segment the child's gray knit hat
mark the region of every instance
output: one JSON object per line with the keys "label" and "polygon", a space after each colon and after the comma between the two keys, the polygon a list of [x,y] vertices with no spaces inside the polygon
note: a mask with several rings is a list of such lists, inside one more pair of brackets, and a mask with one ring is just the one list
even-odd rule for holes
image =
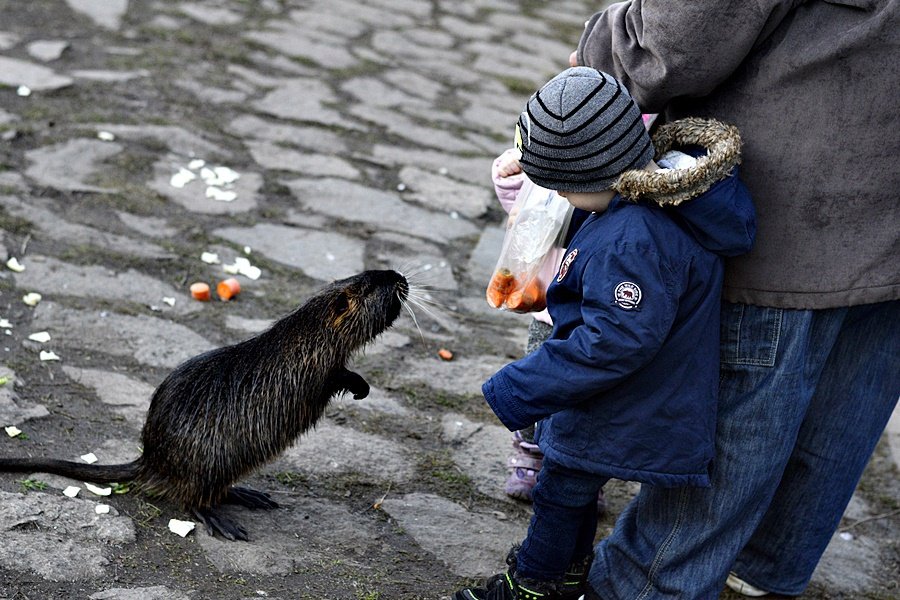
{"label": "child's gray knit hat", "polygon": [[597,192],[609,189],[624,171],[643,168],[654,157],[654,149],[643,123],[640,110],[622,84],[610,75],[588,67],[573,67],[557,75],[532,96],[520,116],[516,129],[516,147],[522,152],[521,167],[531,180],[542,187],[564,192]]}

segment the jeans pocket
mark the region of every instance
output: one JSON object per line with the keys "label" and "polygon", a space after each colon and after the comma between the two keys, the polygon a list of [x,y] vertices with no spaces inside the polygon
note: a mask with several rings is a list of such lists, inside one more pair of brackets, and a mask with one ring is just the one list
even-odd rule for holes
{"label": "jeans pocket", "polygon": [[783,309],[731,303],[722,304],[721,327],[721,363],[728,365],[743,365],[769,367],[774,367],[782,325]]}

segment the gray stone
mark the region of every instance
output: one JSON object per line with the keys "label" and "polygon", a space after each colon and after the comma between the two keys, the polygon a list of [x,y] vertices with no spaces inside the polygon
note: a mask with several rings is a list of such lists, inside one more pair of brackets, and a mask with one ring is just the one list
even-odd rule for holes
{"label": "gray stone", "polygon": [[325,36],[320,32],[312,28],[312,23],[302,26],[292,22],[270,22],[267,29],[263,31],[253,31],[246,33],[244,37],[269,47],[288,56],[305,59],[317,64],[322,67],[341,69],[354,67],[358,61],[345,47],[335,44],[333,37]]}
{"label": "gray stone", "polygon": [[49,200],[29,197],[27,203],[10,196],[0,196],[0,205],[14,216],[28,220],[47,238],[75,246],[84,245],[94,246],[101,250],[147,258],[163,259],[173,257],[170,253],[153,244],[103,231],[60,218]]}
{"label": "gray stone", "polygon": [[[109,514],[99,515],[94,512],[95,501],[46,493],[19,494],[0,491],[0,529],[3,533],[4,543],[0,545],[0,565],[11,570],[33,572],[45,579],[55,581],[88,579],[102,576],[109,561],[102,554],[114,550],[108,546],[133,542],[135,538],[134,526],[129,518],[120,517],[113,507]],[[37,528],[38,532],[28,532],[28,528]]]}
{"label": "gray stone", "polygon": [[254,210],[258,204],[258,194],[263,182],[262,177],[259,173],[240,171],[240,178],[231,185],[219,189],[236,192],[236,198],[231,201],[223,201],[207,196],[209,187],[199,175],[181,188],[171,185],[172,176],[182,168],[186,168],[190,161],[171,155],[154,164],[154,178],[147,184],[151,189],[182,206],[188,211],[200,214],[239,214]]}
{"label": "gray stone", "polygon": [[490,280],[498,261],[503,244],[505,233],[505,227],[493,226],[484,228],[476,245],[470,254],[465,270],[470,280],[484,282],[485,287]]}
{"label": "gray stone", "polygon": [[841,592],[852,598],[863,598],[868,590],[876,588],[876,580],[886,575],[877,565],[882,564],[879,556],[879,544],[876,540],[860,535],[853,534],[849,539],[844,539],[839,532],[832,538],[813,574],[812,581],[821,585],[830,592]]}
{"label": "gray stone", "polygon": [[257,164],[266,169],[273,170],[283,170],[301,173],[307,176],[336,177],[348,179],[356,179],[360,177],[359,171],[346,161],[338,157],[315,153],[308,153],[292,150],[267,142],[255,142],[249,141],[245,143]]}
{"label": "gray stone", "polygon": [[387,267],[396,269],[407,276],[413,293],[419,292],[424,293],[425,290],[458,290],[458,285],[453,273],[452,266],[441,249],[434,244],[430,244],[419,239],[395,233],[377,234],[376,239],[387,241],[393,244],[403,246],[404,250],[389,251],[378,255],[378,259]]}
{"label": "gray stone", "polygon": [[251,246],[258,252],[279,263],[298,268],[311,277],[325,281],[346,277],[357,273],[364,268],[363,256],[364,244],[357,240],[335,233],[302,229],[272,224],[259,224],[249,228],[228,228],[216,230],[213,234],[237,244]]}
{"label": "gray stone", "polygon": [[507,457],[512,453],[510,441],[512,434],[495,419],[495,424],[476,423],[459,414],[450,413],[442,418],[442,437],[451,450],[454,463],[472,480],[479,492],[491,497],[505,501],[511,500],[504,491],[503,484],[507,477],[506,465]]}
{"label": "gray stone", "polygon": [[382,504],[382,509],[394,519],[407,534],[411,535],[422,548],[439,559],[458,576],[466,578],[483,578],[506,569],[505,558],[510,547],[524,538],[527,524],[507,521],[494,514],[474,513],[442,497],[424,493],[411,493],[398,498],[387,497]]}
{"label": "gray stone", "polygon": [[320,420],[314,428],[306,433],[275,462],[275,469],[288,470],[326,475],[354,472],[364,474],[367,481],[402,482],[408,481],[414,473],[414,464],[405,447],[399,442],[334,424],[327,417]]}
{"label": "gray stone", "polygon": [[136,79],[150,76],[150,72],[144,69],[128,71],[115,71],[95,69],[81,69],[71,71],[70,74],[77,79],[82,79],[94,82],[107,83],[127,82]]}
{"label": "gray stone", "polygon": [[[119,302],[136,302],[154,307],[160,313],[187,314],[199,311],[200,307],[185,290],[178,290],[161,281],[131,269],[121,272],[102,266],[89,266],[66,263],[53,258],[36,255],[29,258],[26,269],[15,276],[18,288],[56,296],[67,295],[84,298],[95,298]],[[176,299],[172,307],[162,300],[167,297]]]}
{"label": "gray stone", "polygon": [[251,115],[242,115],[230,123],[227,127],[229,131],[244,138],[257,139],[294,145],[300,147],[333,154],[338,154],[346,152],[347,148],[345,141],[334,132],[320,127],[311,127],[297,126],[277,121],[270,121]]}
{"label": "gray stone", "polygon": [[405,368],[395,375],[395,381],[424,383],[435,389],[457,394],[468,394],[480,396],[481,384],[509,361],[504,356],[482,355],[470,357],[457,355],[452,361],[443,361],[436,356],[412,360],[408,362]]}
{"label": "gray stone", "polygon": [[5,125],[14,121],[18,120],[18,116],[11,113],[7,112],[0,108],[0,125]]}
{"label": "gray stone", "polygon": [[114,412],[124,417],[129,424],[138,428],[142,426],[155,387],[121,373],[98,369],[87,369],[67,366],[63,366],[64,373],[75,382],[93,390],[104,404],[109,405]]}
{"label": "gray stone", "polygon": [[108,29],[117,30],[120,26],[123,17],[127,11],[128,7],[128,0],[66,0],[66,2],[72,10],[83,14],[87,16],[97,24]]}
{"label": "gray stone", "polygon": [[353,123],[346,120],[338,111],[326,107],[325,103],[335,103],[337,99],[330,88],[319,79],[305,78],[294,78],[287,81],[261,99],[255,102],[253,106],[260,111],[280,118],[319,123],[326,125],[340,125],[344,127],[354,127]]}
{"label": "gray stone", "polygon": [[424,60],[448,63],[457,63],[459,59],[459,54],[447,48],[441,48],[419,43],[407,34],[409,32],[386,29],[378,29],[372,36],[372,48],[386,56],[393,58],[411,66]]}
{"label": "gray stone", "polygon": [[236,543],[212,537],[202,530],[197,531],[196,539],[211,564],[222,573],[252,574],[261,576],[287,574],[300,570],[307,571],[312,566],[325,569],[336,554],[344,561],[365,561],[365,557],[379,548],[380,542],[368,519],[364,519],[334,502],[296,497],[285,494],[278,497],[279,507],[277,515],[270,511],[243,511],[231,513],[250,531],[251,541]]}
{"label": "gray stone", "polygon": [[350,221],[370,223],[383,230],[396,231],[440,242],[475,234],[477,229],[466,221],[439,214],[404,203],[396,195],[368,188],[364,186],[333,179],[298,179],[284,182],[303,205],[317,212]]}
{"label": "gray stone", "polygon": [[385,72],[383,75],[385,82],[398,88],[410,95],[419,97],[433,103],[451,92],[449,88],[441,82],[432,78],[426,77],[414,71],[406,69],[392,69]]}
{"label": "gray stone", "polygon": [[47,62],[59,59],[64,51],[69,47],[69,42],[62,40],[38,40],[28,44],[27,49],[30,56],[42,61]]}
{"label": "gray stone", "polygon": [[390,85],[372,76],[364,76],[347,80],[341,84],[341,89],[355,98],[358,102],[362,102],[369,106],[376,106],[385,108],[410,105],[415,106],[430,107],[430,103],[425,102],[422,98],[417,97],[394,85]]}
{"label": "gray stone", "polygon": [[415,167],[406,167],[400,170],[400,178],[406,185],[412,199],[423,205],[448,212],[455,211],[469,218],[477,218],[485,214],[489,206],[496,202],[496,198],[492,190],[486,185],[479,186],[461,183],[434,172]]}
{"label": "gray stone", "polygon": [[209,25],[231,25],[239,23],[243,20],[243,16],[236,12],[228,9],[196,3],[181,4],[178,8],[180,11],[193,19]]}
{"label": "gray stone", "polygon": [[190,600],[191,596],[181,592],[172,590],[164,586],[153,586],[149,587],[121,588],[111,588],[88,596],[90,600]]}
{"label": "gray stone", "polygon": [[[383,10],[351,0],[317,0],[314,4],[314,8],[307,10],[296,10],[291,12],[291,17],[294,22],[308,24],[308,26],[331,34],[349,39],[356,38],[372,28],[378,28],[385,29],[412,26],[415,22],[408,14],[395,10]],[[423,7],[428,8],[426,3],[418,3]]]}
{"label": "gray stone", "polygon": [[463,182],[474,182],[483,181],[490,186],[490,168],[493,158],[499,155],[508,145],[498,144],[496,150],[475,158],[465,157],[449,153],[424,149],[413,149],[384,144],[377,144],[372,147],[371,152],[366,158],[392,166],[408,165],[431,170],[440,173],[445,171],[447,176]]}
{"label": "gray stone", "polygon": [[15,33],[7,31],[0,31],[0,50],[4,51],[14,47],[21,41],[21,36]]}
{"label": "gray stone", "polygon": [[8,378],[7,382],[0,387],[0,427],[15,425],[22,429],[21,425],[29,420],[48,416],[49,412],[44,404],[36,404],[19,398],[15,393],[16,372],[5,366],[0,366],[0,377]]}
{"label": "gray stone", "polygon": [[247,318],[230,314],[225,317],[225,324],[227,328],[254,334],[260,333],[269,328],[275,321],[268,319],[257,319]]}
{"label": "gray stone", "polygon": [[444,30],[458,38],[465,39],[472,39],[487,40],[497,35],[497,31],[495,27],[454,16],[447,15],[440,18],[439,23]]}
{"label": "gray stone", "polygon": [[350,108],[350,113],[361,119],[372,123],[387,130],[391,134],[401,137],[418,145],[442,150],[446,152],[467,153],[475,152],[479,150],[463,138],[444,128],[440,128],[429,125],[423,125],[395,110],[385,109],[369,104],[358,104]]}
{"label": "gray stone", "polygon": [[[54,330],[66,333],[54,339],[64,351],[77,352],[80,365],[92,359],[93,353],[132,358],[140,363],[156,367],[172,368],[187,359],[212,348],[212,344],[198,334],[182,325],[166,320],[148,316],[133,316],[111,313],[70,309],[45,300],[35,308],[32,325],[38,330]],[[57,352],[65,363],[64,353]]]}
{"label": "gray stone", "polygon": [[136,215],[122,211],[117,211],[118,218],[128,227],[144,235],[152,237],[170,237],[176,234],[177,230],[173,227],[169,226],[167,219],[159,217],[149,217]]}
{"label": "gray stone", "polygon": [[[410,411],[396,400],[380,389],[372,387],[367,397],[363,399],[356,399],[348,394],[340,395],[332,400],[331,404],[334,408],[353,411],[360,410],[368,412],[393,416],[398,417],[405,417],[410,415]],[[360,373],[365,377],[365,370],[360,370]]]}
{"label": "gray stone", "polygon": [[178,86],[190,92],[200,100],[214,104],[234,104],[243,102],[247,98],[248,93],[244,91],[232,90],[204,85],[192,78],[184,78],[173,82]]}
{"label": "gray stone", "polygon": [[49,68],[30,62],[12,58],[0,56],[0,85],[15,87],[24,85],[33,91],[43,91],[54,90],[66,87],[73,83],[73,78],[57,74]]}
{"label": "gray stone", "polygon": [[121,152],[123,148],[119,144],[92,139],[77,138],[60,144],[42,147],[26,152],[26,158],[32,163],[26,171],[26,175],[39,185],[46,186],[65,191],[96,192],[100,193],[116,191],[88,184],[84,180],[92,175],[103,161]]}
{"label": "gray stone", "polygon": [[209,161],[226,160],[230,159],[230,153],[193,132],[178,126],[170,125],[131,125],[108,123],[96,125],[96,131],[108,131],[119,137],[130,140],[153,139],[163,144],[175,154],[184,157],[190,157],[186,161],[199,156]]}

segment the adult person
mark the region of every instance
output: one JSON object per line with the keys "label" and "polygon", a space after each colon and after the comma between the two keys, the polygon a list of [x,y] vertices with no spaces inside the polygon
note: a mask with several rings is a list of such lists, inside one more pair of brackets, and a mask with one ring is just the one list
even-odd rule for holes
{"label": "adult person", "polygon": [[711,0],[704,2],[632,0],[614,4],[590,18],[570,62],[609,72],[630,90],[643,112],[660,112],[666,121],[688,116],[715,118],[738,127],[744,141],[742,174],[757,207],[758,233],[753,251],[727,261],[722,312],[721,364],[716,449],[711,489],[644,487],[620,517],[611,536],[597,545],[587,599],[716,599],[725,582],[747,595],[799,595],[805,588],[836,527],[896,403],[900,389],[900,200],[898,91],[900,87],[900,21],[897,0]]}

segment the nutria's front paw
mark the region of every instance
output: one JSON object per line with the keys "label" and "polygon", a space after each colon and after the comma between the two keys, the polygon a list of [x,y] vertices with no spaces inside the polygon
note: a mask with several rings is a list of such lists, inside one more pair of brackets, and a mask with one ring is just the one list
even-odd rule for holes
{"label": "nutria's front paw", "polygon": [[356,373],[345,369],[340,378],[340,387],[353,394],[354,399],[363,399],[369,395],[370,387],[363,377]]}

